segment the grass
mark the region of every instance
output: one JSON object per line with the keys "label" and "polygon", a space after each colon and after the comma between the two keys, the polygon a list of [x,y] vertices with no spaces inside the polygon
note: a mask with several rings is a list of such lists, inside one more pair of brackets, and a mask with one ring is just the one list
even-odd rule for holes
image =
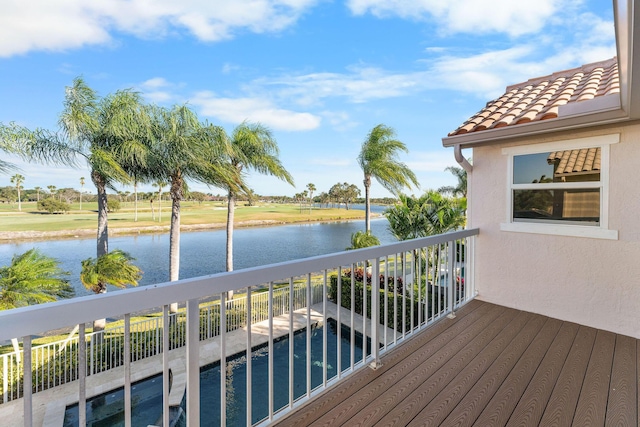
{"label": "grass", "polygon": [[[0,204],[0,234],[4,232],[49,231],[95,230],[97,223],[97,204],[84,202],[81,211],[77,203],[72,205],[72,210],[65,214],[48,214],[38,211],[35,202],[23,202],[22,212],[18,212],[17,205]],[[272,222],[277,223],[287,223],[321,221],[363,219],[365,214],[362,210],[351,210],[332,208],[313,208],[309,213],[309,208],[304,206],[301,213],[299,205],[266,203],[254,206],[238,205],[235,211],[235,225],[248,225]],[[147,201],[138,204],[138,222],[134,221],[134,207],[132,202],[123,203],[120,210],[109,214],[109,229],[114,230],[128,228],[138,229],[143,232],[145,228],[170,225],[170,202],[164,201],[162,205],[161,222],[156,200],[154,216]],[[226,222],[227,208],[223,202],[182,202],[181,207],[181,224],[186,226],[199,225],[214,228],[223,227]]]}

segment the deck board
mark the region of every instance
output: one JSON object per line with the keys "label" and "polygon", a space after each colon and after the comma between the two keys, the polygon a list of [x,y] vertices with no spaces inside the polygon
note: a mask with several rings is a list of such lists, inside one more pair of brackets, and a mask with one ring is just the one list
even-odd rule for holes
{"label": "deck board", "polygon": [[508,427],[512,427],[534,425],[538,425],[548,402],[561,370],[566,360],[579,328],[578,324],[564,323],[550,347],[515,409],[507,424]]}
{"label": "deck board", "polygon": [[516,318],[508,324],[506,328],[484,347],[480,353],[463,369],[459,373],[442,391],[411,420],[411,425],[441,425],[444,420],[477,381],[489,368],[496,359],[511,343],[527,324],[532,315],[528,313],[520,312]]}
{"label": "deck board", "polygon": [[610,426],[633,426],[637,425],[637,397],[636,352],[636,340],[625,336],[617,336],[616,341],[611,378],[609,397],[609,401],[606,414],[605,425]]}
{"label": "deck board", "polygon": [[456,319],[443,319],[392,349],[381,357],[382,366],[376,370],[366,368],[352,374],[275,423],[281,426],[368,426],[372,425],[451,426],[600,426],[611,425],[640,426],[638,418],[640,371],[640,340],[575,324],[478,301],[473,301],[458,311]]}
{"label": "deck board", "polygon": [[604,424],[607,403],[608,399],[610,378],[616,335],[612,333],[603,331],[598,331],[589,363],[573,421],[572,426],[577,427],[603,426]]}
{"label": "deck board", "polygon": [[595,329],[581,326],[573,345],[558,379],[548,404],[539,425],[547,427],[561,427],[571,425],[575,412],[578,399],[597,332]]}
{"label": "deck board", "polygon": [[[468,345],[469,341],[475,336],[483,333],[500,317],[508,310],[495,310],[486,314],[452,339],[445,343],[428,358],[418,358],[404,376],[398,378],[394,383],[385,388],[378,388],[374,396],[367,389],[364,393],[368,394],[371,398],[365,400],[361,393],[346,401],[328,414],[324,421],[331,421],[331,424],[340,425],[348,421],[350,425],[371,425],[387,412],[389,408],[393,408],[403,397],[421,384],[423,380],[439,370],[454,356]],[[331,418],[331,412],[336,412],[347,405],[351,411],[342,412],[340,417]],[[385,382],[386,375],[376,382]]]}
{"label": "deck board", "polygon": [[468,427],[472,425],[494,395],[506,377],[540,331],[547,319],[538,315],[532,315],[533,317],[508,347],[495,361],[488,371],[483,375],[443,422],[442,425]]}
{"label": "deck board", "polygon": [[459,372],[469,366],[485,347],[490,342],[512,323],[518,313],[514,310],[509,310],[489,325],[482,333],[478,335],[456,354],[451,357],[442,367],[436,370],[422,371],[416,374],[415,381],[416,387],[403,395],[399,404],[384,408],[383,417],[379,419],[374,419],[362,425],[377,425],[379,420],[379,425],[398,426],[407,426],[416,416],[426,403],[430,402],[454,379]]}

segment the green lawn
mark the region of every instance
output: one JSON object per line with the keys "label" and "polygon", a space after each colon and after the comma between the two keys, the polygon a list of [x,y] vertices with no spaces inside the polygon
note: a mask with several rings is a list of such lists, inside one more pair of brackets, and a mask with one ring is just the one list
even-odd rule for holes
{"label": "green lawn", "polygon": [[[22,203],[22,212],[18,212],[17,205],[0,204],[0,232],[35,231],[92,230],[97,227],[97,203],[83,203],[83,208],[81,212],[77,203],[72,205],[72,210],[65,214],[48,214],[37,211],[35,202]],[[235,209],[235,224],[253,221],[274,221],[278,223],[287,223],[317,221],[359,219],[364,218],[364,211],[332,208],[313,208],[309,214],[308,206],[303,208],[301,213],[299,205],[287,204],[261,204],[252,207],[241,205]],[[164,200],[161,210],[161,222],[159,219],[158,202],[154,202],[155,220],[152,219],[152,213],[149,203],[145,201],[138,204],[138,221],[134,223],[134,207],[132,202],[123,203],[120,210],[109,214],[109,229],[136,228],[152,227],[160,225],[170,226],[170,202]],[[200,225],[223,226],[226,222],[227,211],[225,204],[218,202],[182,202],[181,207],[181,225]]]}

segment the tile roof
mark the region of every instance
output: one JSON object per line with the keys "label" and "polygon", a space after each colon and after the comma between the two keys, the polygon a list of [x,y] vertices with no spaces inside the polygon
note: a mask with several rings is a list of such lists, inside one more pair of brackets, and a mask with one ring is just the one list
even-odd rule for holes
{"label": "tile roof", "polygon": [[585,65],[574,69],[558,72],[547,76],[531,79],[525,82],[507,87],[505,94],[493,101],[487,103],[485,107],[448,135],[452,136],[543,120],[557,118],[560,105],[587,100],[606,95],[620,92],[617,61],[615,57],[608,60]]}
{"label": "tile roof", "polygon": [[601,151],[599,147],[597,148],[591,148],[559,151],[551,152],[547,159],[548,164],[558,163],[554,173],[555,177],[590,173],[599,172],[601,167]]}

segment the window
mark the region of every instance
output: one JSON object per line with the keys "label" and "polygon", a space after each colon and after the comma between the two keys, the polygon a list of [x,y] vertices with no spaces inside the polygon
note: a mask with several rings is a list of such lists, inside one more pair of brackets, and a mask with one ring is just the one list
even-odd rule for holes
{"label": "window", "polygon": [[589,237],[617,239],[617,231],[608,229],[608,192],[609,146],[619,141],[619,135],[610,135],[526,146],[505,148],[503,152],[508,158],[508,222],[501,224],[501,230]]}

